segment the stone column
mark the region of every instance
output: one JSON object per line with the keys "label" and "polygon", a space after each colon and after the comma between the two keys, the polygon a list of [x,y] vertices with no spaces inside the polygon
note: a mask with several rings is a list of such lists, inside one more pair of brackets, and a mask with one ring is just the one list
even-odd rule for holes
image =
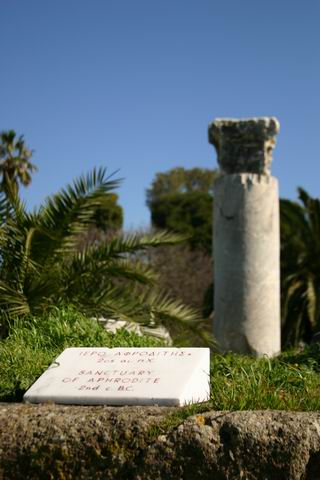
{"label": "stone column", "polygon": [[225,119],[218,119],[209,126],[209,142],[216,147],[221,175],[215,180],[214,211],[214,303],[215,309],[213,331],[221,351],[230,351],[257,356],[267,355],[271,356],[280,352],[280,250],[278,181],[270,173],[275,137],[279,130],[279,124],[276,118],[254,118],[245,120]]}

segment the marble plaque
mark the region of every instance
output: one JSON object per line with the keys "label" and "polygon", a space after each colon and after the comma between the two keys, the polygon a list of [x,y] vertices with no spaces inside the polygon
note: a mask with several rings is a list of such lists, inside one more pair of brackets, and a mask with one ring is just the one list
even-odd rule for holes
{"label": "marble plaque", "polygon": [[210,396],[210,352],[208,348],[89,348],[66,348],[24,395],[24,400],[33,403],[53,402],[61,404],[102,405],[155,405],[178,406],[207,401]]}

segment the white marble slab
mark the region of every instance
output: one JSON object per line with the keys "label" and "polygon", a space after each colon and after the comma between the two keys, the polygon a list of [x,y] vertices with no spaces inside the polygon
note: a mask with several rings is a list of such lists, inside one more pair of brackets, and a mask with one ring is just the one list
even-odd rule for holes
{"label": "white marble slab", "polygon": [[39,378],[24,395],[24,400],[33,403],[53,402],[63,404],[98,405],[164,405],[178,406],[207,401],[210,396],[210,352],[208,348],[88,348],[69,348],[63,351],[55,361]]}

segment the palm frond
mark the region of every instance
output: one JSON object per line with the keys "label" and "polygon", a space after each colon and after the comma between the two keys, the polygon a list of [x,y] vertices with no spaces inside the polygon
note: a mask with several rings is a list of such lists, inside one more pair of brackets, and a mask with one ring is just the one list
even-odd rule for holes
{"label": "palm frond", "polygon": [[12,207],[11,203],[8,198],[4,193],[5,192],[0,192],[0,227],[6,222],[7,218],[11,216],[12,212]]}
{"label": "palm frond", "polygon": [[64,265],[62,277],[62,281],[64,285],[64,291],[69,298],[80,295],[86,297],[100,295],[105,291],[106,287],[111,287],[116,281],[124,280],[145,285],[155,283],[156,275],[148,265],[140,262],[134,262],[124,259],[113,260],[109,261],[108,259],[99,261],[87,251],[84,251],[75,255],[70,263]]}
{"label": "palm frond", "polygon": [[319,313],[320,295],[320,203],[319,199],[312,198],[304,189],[298,188],[300,204],[287,200],[281,200],[281,267],[283,343],[295,345],[298,340],[310,341],[312,334],[320,323]]}
{"label": "palm frond", "polygon": [[105,267],[105,274],[109,276],[109,278],[119,278],[131,280],[139,283],[148,285],[149,284],[154,283],[158,276],[154,271],[149,265],[142,262],[120,259],[118,261],[112,262]]}
{"label": "palm frond", "polygon": [[303,207],[296,202],[289,200],[283,199],[280,203],[281,225],[281,232],[282,236],[291,236],[292,232],[299,232],[302,234],[309,234],[309,225],[305,215],[305,211]]}
{"label": "palm frond", "polygon": [[106,177],[106,169],[102,168],[97,170],[95,169],[90,173],[75,180],[73,184],[68,186],[53,196],[48,198],[43,206],[39,210],[35,211],[33,220],[38,227],[37,234],[34,239],[34,250],[40,258],[52,258],[56,254],[71,252],[75,250],[77,246],[77,236],[87,230],[89,225],[94,222],[94,215],[98,208],[102,207],[109,201],[108,194],[116,188],[120,183],[119,179],[112,179],[111,176]]}
{"label": "palm frond", "polygon": [[30,313],[30,308],[27,299],[24,294],[11,287],[5,282],[0,280],[0,308],[4,308],[8,315],[17,316],[25,315]]}
{"label": "palm frond", "polygon": [[316,239],[320,237],[320,203],[319,199],[314,198],[310,197],[306,191],[300,187],[298,189],[299,197],[303,204],[305,211],[306,216],[309,222],[311,232]]}
{"label": "palm frond", "polygon": [[133,321],[145,323],[149,323],[149,316],[146,308],[142,306],[135,289],[131,288],[128,285],[116,286],[109,283],[99,290],[94,292],[84,300],[83,296],[73,297],[72,303],[80,308],[80,310],[91,315],[101,315],[107,318],[111,318],[129,321]]}
{"label": "palm frond", "polygon": [[94,221],[97,210],[110,205],[110,193],[120,182],[106,176],[105,169],[94,170],[90,173],[77,179],[74,183],[48,199],[43,206],[29,214],[17,195],[11,203],[12,211],[9,216],[5,213],[6,205],[0,201],[0,222],[2,213],[7,216],[0,226],[0,309],[5,309],[9,316],[17,316],[44,311],[47,306],[63,302],[77,305],[83,312],[139,322],[148,325],[169,320],[179,322],[188,328],[197,330],[200,324],[201,318],[199,313],[164,294],[154,292],[155,273],[150,267],[145,253],[148,249],[168,245],[174,245],[185,240],[186,236],[159,231],[146,235],[125,235],[105,243],[79,251],[77,242],[79,233],[84,232]]}
{"label": "palm frond", "polygon": [[192,323],[200,321],[202,318],[200,314],[197,310],[185,305],[180,302],[176,300],[171,298],[169,294],[164,292],[157,292],[153,290],[148,292],[141,295],[140,299],[148,304],[154,314],[172,319],[179,322],[188,323]]}
{"label": "palm frond", "polygon": [[111,259],[112,258],[120,258],[130,254],[142,252],[150,248],[156,248],[156,247],[173,245],[185,241],[186,236],[165,231],[158,231],[149,235],[128,235],[120,236],[105,244],[100,245],[95,254],[98,257]]}
{"label": "palm frond", "polygon": [[111,176],[106,177],[106,168],[99,168],[98,170],[94,169],[89,173],[76,179],[72,185],[68,185],[66,188],[62,189],[58,193],[47,199],[44,206],[40,208],[39,213],[44,223],[51,228],[58,228],[59,231],[65,230],[68,234],[70,223],[85,221],[89,221],[92,212],[88,212],[83,207],[83,203],[87,207],[94,204],[93,200],[96,200],[96,204],[101,204],[103,196],[107,193],[112,191],[119,186],[120,179],[111,180]]}
{"label": "palm frond", "polygon": [[309,319],[310,324],[314,330],[317,324],[317,298],[316,291],[313,279],[309,274],[307,277],[307,282],[305,294],[307,305],[307,311]]}
{"label": "palm frond", "polygon": [[157,291],[153,289],[148,292],[143,292],[140,298],[140,302],[148,304],[150,308],[151,317],[155,324],[166,322],[169,326],[171,322],[176,324],[180,324],[183,328],[197,335],[207,346],[215,346],[215,341],[211,332],[210,333],[206,327],[205,322],[200,312],[195,309],[184,304],[178,300],[174,299],[166,292]]}

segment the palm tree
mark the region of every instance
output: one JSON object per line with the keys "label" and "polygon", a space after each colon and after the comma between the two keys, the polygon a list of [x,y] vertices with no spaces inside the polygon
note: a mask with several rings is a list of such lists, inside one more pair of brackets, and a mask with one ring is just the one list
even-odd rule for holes
{"label": "palm tree", "polygon": [[19,183],[25,186],[29,185],[31,181],[31,173],[36,171],[36,167],[30,161],[32,154],[32,152],[25,144],[23,136],[16,137],[16,134],[14,130],[0,132],[0,190],[10,199],[18,193]]}
{"label": "palm tree", "polygon": [[301,340],[309,342],[314,332],[320,329],[320,201],[309,196],[305,190],[298,188],[301,204],[287,200],[281,200],[281,238],[282,314],[282,333],[284,346],[295,345]]}
{"label": "palm tree", "polygon": [[199,319],[196,312],[155,289],[156,276],[147,263],[135,254],[149,248],[177,243],[183,237],[163,232],[140,236],[136,235],[120,236],[107,242],[87,247],[80,251],[78,247],[78,239],[95,221],[96,211],[109,204],[108,197],[119,181],[106,176],[105,168],[93,171],[46,200],[45,204],[31,213],[27,212],[16,195],[12,201],[13,211],[11,216],[4,219],[0,228],[0,309],[12,318],[30,313],[38,314],[43,312],[51,305],[62,303],[72,303],[84,313],[147,323],[151,321],[161,322],[170,319],[188,324],[193,329]]}

